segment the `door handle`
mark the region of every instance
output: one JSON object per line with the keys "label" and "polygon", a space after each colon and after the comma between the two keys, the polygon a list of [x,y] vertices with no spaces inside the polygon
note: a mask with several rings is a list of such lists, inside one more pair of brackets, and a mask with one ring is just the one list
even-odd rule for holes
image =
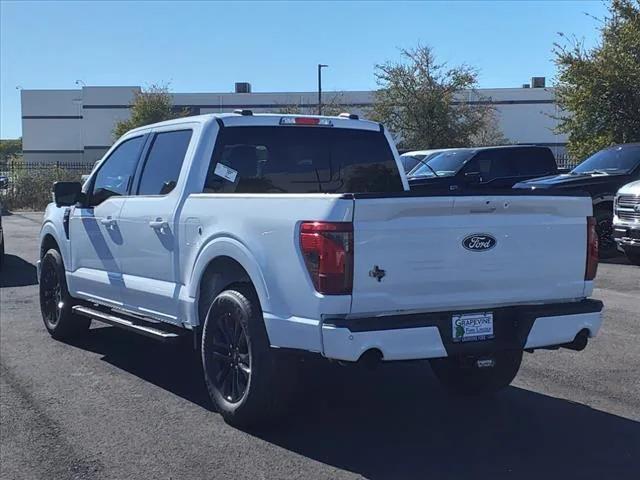
{"label": "door handle", "polygon": [[116,220],[109,216],[110,217],[103,218],[100,220],[101,224],[106,226],[106,227],[111,229],[115,227],[116,223]]}
{"label": "door handle", "polygon": [[160,218],[156,218],[158,219],[149,222],[150,229],[151,228],[155,230],[159,230],[162,232],[169,229],[169,224],[167,221]]}

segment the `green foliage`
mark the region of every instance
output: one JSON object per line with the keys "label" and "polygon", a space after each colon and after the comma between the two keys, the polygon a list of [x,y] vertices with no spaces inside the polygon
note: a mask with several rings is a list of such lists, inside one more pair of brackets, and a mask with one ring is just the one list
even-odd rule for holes
{"label": "green foliage", "polygon": [[66,169],[60,166],[43,164],[35,166],[27,166],[20,160],[12,162],[12,167],[9,173],[9,187],[5,190],[0,190],[0,202],[6,210],[25,210],[42,211],[52,200],[52,186],[55,181],[80,181],[82,173],[90,173],[77,170]]}
{"label": "green foliage", "polygon": [[424,46],[419,46],[413,49],[401,49],[401,61],[375,65],[375,75],[379,88],[375,94],[374,105],[370,114],[372,118],[383,123],[395,134],[401,138],[400,147],[408,149],[420,149],[469,146],[489,120],[492,108],[485,104],[462,102],[460,96],[462,91],[470,92],[477,100],[477,73],[473,68],[463,65],[452,68],[437,62],[431,48]]}
{"label": "green foliage", "polygon": [[167,86],[154,84],[142,91],[136,93],[133,101],[131,105],[131,114],[130,118],[116,123],[113,133],[116,138],[118,138],[128,131],[135,128],[184,116],[188,113],[185,110],[176,112],[173,105],[173,101]]}
{"label": "green foliage", "polygon": [[591,49],[585,49],[582,43],[575,38],[568,38],[561,33],[565,43],[555,45],[556,64],[559,70],[557,81],[556,99],[559,105],[566,113],[559,117],[558,132],[568,134],[568,153],[575,158],[584,158],[594,152],[612,144],[640,141],[640,0],[612,0],[609,9],[609,16],[603,20],[600,28],[601,36],[599,44]]}
{"label": "green foliage", "polygon": [[503,133],[498,124],[498,122],[494,111],[490,110],[486,112],[484,121],[477,131],[472,134],[470,138],[469,146],[476,147],[503,145],[507,145],[512,143]]}
{"label": "green foliage", "polygon": [[0,140],[0,162],[7,161],[12,158],[21,155],[22,149],[22,138],[18,139],[4,139]]}

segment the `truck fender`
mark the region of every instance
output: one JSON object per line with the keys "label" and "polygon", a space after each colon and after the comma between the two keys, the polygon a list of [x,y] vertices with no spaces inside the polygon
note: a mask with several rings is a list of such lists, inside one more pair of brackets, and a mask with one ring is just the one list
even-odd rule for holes
{"label": "truck fender", "polygon": [[263,274],[258,261],[255,257],[245,245],[236,239],[229,237],[218,237],[211,240],[202,247],[198,254],[191,274],[187,292],[189,297],[194,298],[198,298],[200,282],[209,264],[215,259],[219,257],[228,257],[234,260],[244,268],[252,282],[258,296],[263,311],[270,312],[270,301],[269,294]]}
{"label": "truck fender", "polygon": [[[57,208],[51,204],[47,209],[44,216],[44,220],[40,231],[38,248],[40,248],[44,240],[47,235],[51,236],[55,241],[59,247],[60,251],[65,267],[68,271],[71,261],[69,249],[69,242],[65,235],[63,223],[64,209]],[[42,254],[43,252],[39,252],[38,259],[40,259]]]}

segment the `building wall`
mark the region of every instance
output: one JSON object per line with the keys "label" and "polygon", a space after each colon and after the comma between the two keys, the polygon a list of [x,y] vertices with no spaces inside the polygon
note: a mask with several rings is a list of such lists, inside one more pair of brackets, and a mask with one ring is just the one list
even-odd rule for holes
{"label": "building wall", "polygon": [[[129,107],[139,86],[102,87],[87,86],[76,90],[21,90],[23,145],[26,161],[62,162],[93,161],[100,159],[114,141],[113,129],[117,121],[129,118],[130,112]],[[557,114],[552,88],[522,89],[485,89],[461,93],[459,101],[479,102],[488,103],[494,106],[498,125],[509,140],[514,143],[531,143],[549,145],[557,155],[565,150],[566,137],[552,133],[557,121],[552,117]],[[230,112],[238,108],[249,108],[257,112],[272,112],[284,107],[294,105],[312,109],[316,107],[317,94],[313,92],[243,93],[173,93],[174,104],[178,107],[187,107],[197,114]],[[346,92],[324,92],[323,98],[326,103],[336,97],[336,103],[349,106],[349,111],[364,116],[373,102],[373,91],[350,91]]]}

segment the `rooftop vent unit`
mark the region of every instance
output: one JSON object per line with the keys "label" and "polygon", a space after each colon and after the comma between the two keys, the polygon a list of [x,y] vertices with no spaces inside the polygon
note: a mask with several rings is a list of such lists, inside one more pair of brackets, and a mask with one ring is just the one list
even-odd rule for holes
{"label": "rooftop vent unit", "polygon": [[532,77],[531,80],[531,87],[534,88],[545,88],[546,81],[545,77]]}
{"label": "rooftop vent unit", "polygon": [[235,85],[235,93],[251,93],[251,84],[247,82],[236,82]]}

